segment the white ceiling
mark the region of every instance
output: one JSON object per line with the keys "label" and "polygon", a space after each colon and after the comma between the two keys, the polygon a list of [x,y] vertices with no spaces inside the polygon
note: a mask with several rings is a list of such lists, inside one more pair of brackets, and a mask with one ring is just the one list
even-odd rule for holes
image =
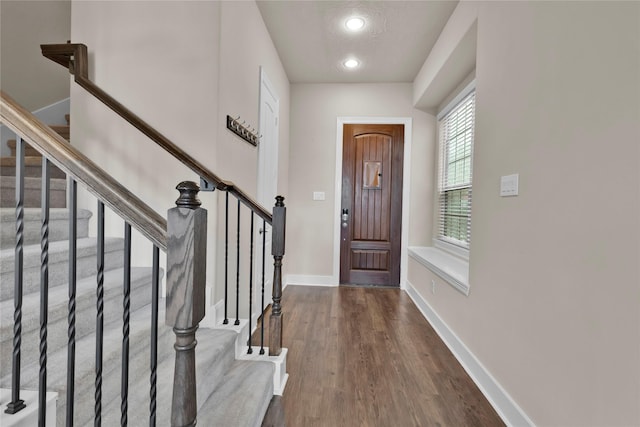
{"label": "white ceiling", "polygon": [[[457,4],[457,0],[445,1],[283,1],[259,0],[257,4],[291,83],[348,83],[413,82],[443,28]],[[362,16],[366,22],[364,29],[359,32],[348,32],[345,26],[346,19],[352,16]],[[355,57],[361,62],[361,66],[352,70],[346,69],[341,63],[349,57]]]}

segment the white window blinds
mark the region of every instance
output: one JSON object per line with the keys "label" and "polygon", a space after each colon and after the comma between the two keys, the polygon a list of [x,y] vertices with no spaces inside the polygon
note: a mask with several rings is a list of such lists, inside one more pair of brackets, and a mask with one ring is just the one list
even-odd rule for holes
{"label": "white window blinds", "polygon": [[439,185],[439,228],[438,235],[440,239],[464,248],[468,249],[471,239],[472,164],[473,152],[475,108],[475,91],[470,92],[440,120],[439,127],[440,144]]}

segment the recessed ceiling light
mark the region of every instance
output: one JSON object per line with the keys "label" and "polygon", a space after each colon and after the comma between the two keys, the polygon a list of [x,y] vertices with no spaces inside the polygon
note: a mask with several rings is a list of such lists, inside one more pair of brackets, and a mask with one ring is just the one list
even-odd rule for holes
{"label": "recessed ceiling light", "polygon": [[346,26],[349,30],[354,31],[360,30],[364,27],[365,23],[364,19],[358,17],[354,17],[349,19],[346,21]]}
{"label": "recessed ceiling light", "polygon": [[349,59],[344,62],[344,66],[348,68],[354,68],[358,66],[359,65],[359,61],[355,59]]}

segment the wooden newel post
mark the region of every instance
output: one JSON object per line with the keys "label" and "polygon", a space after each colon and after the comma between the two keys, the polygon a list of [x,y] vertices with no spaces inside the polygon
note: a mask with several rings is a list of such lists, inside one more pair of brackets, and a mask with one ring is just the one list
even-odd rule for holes
{"label": "wooden newel post", "polygon": [[197,416],[195,347],[197,343],[195,336],[199,322],[203,319],[205,312],[206,237],[207,219],[207,210],[200,208],[201,203],[196,196],[200,188],[193,182],[185,181],[177,185],[180,195],[176,203],[177,207],[169,209],[167,224],[168,241],[167,248],[167,279],[166,324],[173,327],[176,338],[174,347],[176,352],[171,417],[171,426],[195,426]]}
{"label": "wooden newel post", "polygon": [[277,196],[272,218],[272,228],[273,232],[272,239],[272,254],[274,258],[274,268],[273,287],[272,294],[273,300],[269,325],[270,334],[269,339],[269,356],[279,356],[282,349],[282,309],[281,305],[282,291],[282,260],[285,250],[286,208],[284,204],[284,197]]}

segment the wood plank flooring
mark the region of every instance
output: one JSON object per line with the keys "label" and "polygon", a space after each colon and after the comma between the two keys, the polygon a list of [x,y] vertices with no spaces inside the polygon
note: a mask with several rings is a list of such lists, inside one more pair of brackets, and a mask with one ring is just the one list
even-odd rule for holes
{"label": "wood plank flooring", "polygon": [[312,287],[288,286],[283,293],[284,332],[283,345],[288,348],[287,368],[289,379],[283,397],[274,399],[262,426],[312,427],[317,426],[338,427],[363,426],[504,426],[503,422],[406,294],[398,289],[359,287]]}

